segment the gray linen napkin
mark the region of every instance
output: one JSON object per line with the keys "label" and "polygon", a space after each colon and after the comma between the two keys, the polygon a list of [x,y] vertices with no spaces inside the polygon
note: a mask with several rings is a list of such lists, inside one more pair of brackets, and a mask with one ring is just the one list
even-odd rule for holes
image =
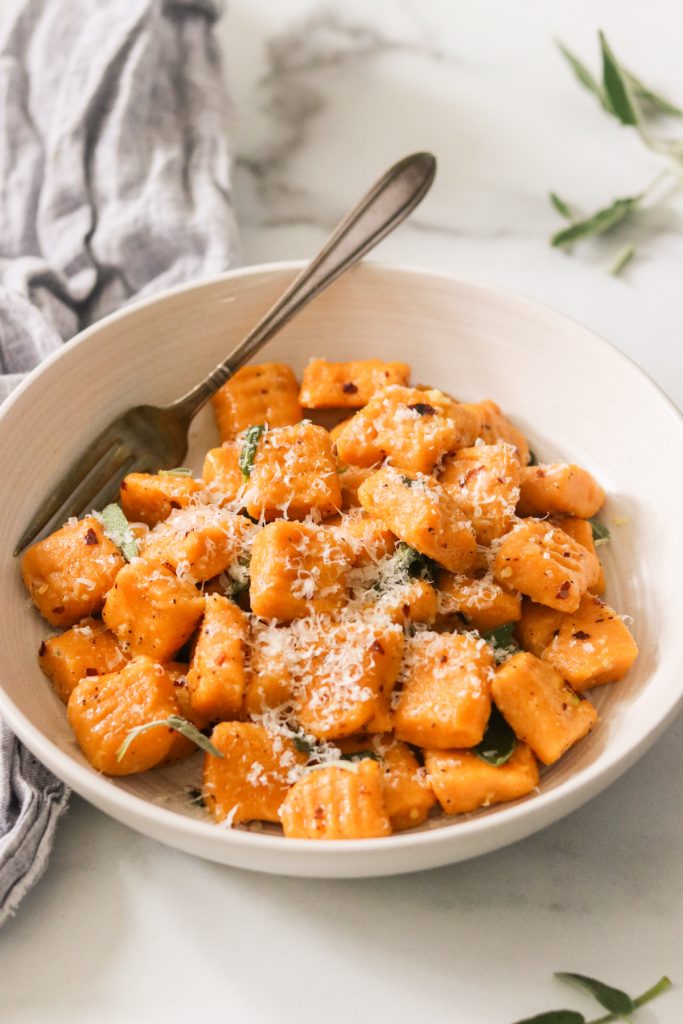
{"label": "gray linen napkin", "polygon": [[[228,108],[212,26],[219,14],[220,0],[3,0],[0,27],[0,399],[5,397],[26,373],[80,329],[131,300],[179,283],[224,270],[236,262],[235,230],[229,189]],[[0,720],[0,925],[6,920],[45,868],[58,819],[69,797],[65,787],[29,754]]]}

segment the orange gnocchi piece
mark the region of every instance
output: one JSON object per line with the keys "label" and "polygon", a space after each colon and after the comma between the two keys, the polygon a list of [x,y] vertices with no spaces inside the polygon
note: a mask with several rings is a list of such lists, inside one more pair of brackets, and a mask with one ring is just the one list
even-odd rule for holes
{"label": "orange gnocchi piece", "polygon": [[562,519],[552,518],[552,523],[560,528],[579,544],[587,550],[589,555],[589,579],[588,588],[590,592],[600,596],[604,591],[606,586],[604,572],[601,564],[593,537],[593,528],[589,521],[576,517],[567,517]]}
{"label": "orange gnocchi piece", "polygon": [[522,466],[527,465],[530,459],[529,447],[525,436],[507,418],[496,403],[490,400],[484,400],[474,406],[479,416],[479,435],[486,444],[495,444],[501,442],[505,442],[514,446]]}
{"label": "orange gnocchi piece", "polygon": [[305,762],[305,757],[297,751],[291,740],[279,735],[272,735],[259,723],[233,721],[218,724],[212,732],[211,742],[223,754],[222,758],[206,753],[204,761],[202,796],[206,805],[216,821],[225,822],[231,826],[251,821],[278,822],[281,805],[288,793],[292,778],[297,768]]}
{"label": "orange gnocchi piece", "polygon": [[533,753],[527,745],[519,742],[510,759],[502,765],[491,765],[467,750],[425,751],[425,764],[430,782],[443,811],[447,814],[460,814],[521,798],[532,792],[538,784],[539,778],[538,766]]}
{"label": "orange gnocchi piece", "polygon": [[391,466],[385,466],[367,479],[359,489],[359,498],[367,513],[379,519],[399,538],[421,553],[426,555],[453,572],[465,572],[472,566],[476,558],[476,539],[471,524],[454,504],[448,495],[432,477],[407,475]]}
{"label": "orange gnocchi piece", "polygon": [[173,730],[162,723],[141,733],[132,740],[123,756],[119,759],[118,755],[131,730],[179,714],[171,679],[160,664],[145,656],[133,659],[118,672],[82,679],[71,693],[67,708],[68,719],[83,753],[96,770],[112,776],[118,776],[145,771],[160,763],[169,753],[173,740]]}
{"label": "orange gnocchi piece", "polygon": [[515,449],[509,444],[477,446],[460,450],[455,456],[445,460],[440,479],[441,485],[465,518],[471,521],[478,543],[487,545],[508,531],[516,520],[515,508],[519,499],[520,468]]}
{"label": "orange gnocchi piece", "polygon": [[309,409],[334,408],[359,408],[365,405],[378,390],[390,385],[407,385],[410,374],[410,367],[401,362],[385,362],[375,359],[346,362],[329,362],[323,358],[310,361],[304,372],[299,399],[302,406]]}
{"label": "orange gnocchi piece", "polygon": [[597,597],[589,594],[583,597],[578,608],[573,613],[565,614],[525,602],[518,630],[524,646],[560,671],[573,687],[580,691],[622,679],[634,663],[638,653],[637,645],[626,625],[617,613]]}
{"label": "orange gnocchi piece", "polygon": [[597,711],[589,702],[580,698],[553,666],[527,652],[519,652],[508,659],[498,668],[491,687],[493,698],[498,708],[519,739],[528,744],[539,759],[546,765],[554,763],[574,744],[592,729],[598,718]]}
{"label": "orange gnocchi piece", "polygon": [[480,632],[491,630],[508,623],[518,621],[521,616],[521,595],[506,591],[488,572],[482,578],[474,578],[443,572],[439,580],[440,596],[440,609],[446,616],[456,613],[462,616],[470,627]]}
{"label": "orange gnocchi piece", "polygon": [[355,415],[335,440],[340,459],[345,463],[367,467],[389,458],[393,465],[412,473],[430,473],[443,455],[472,444],[478,435],[480,419],[471,406],[459,404],[438,390],[422,390],[394,385],[375,393],[366,406]]}
{"label": "orange gnocchi piece", "polygon": [[391,824],[384,805],[380,766],[374,760],[364,759],[357,763],[341,763],[313,770],[293,785],[282,803],[280,818],[285,835],[291,838],[322,839],[357,839],[381,837],[391,834]]}
{"label": "orange gnocchi piece", "polygon": [[534,519],[523,520],[502,539],[492,565],[494,576],[503,586],[517,591],[546,606],[568,612],[575,611],[592,578],[593,567],[588,551],[562,530],[549,523]]}
{"label": "orange gnocchi piece", "polygon": [[120,550],[105,536],[101,522],[96,517],[85,517],[82,521],[71,522],[28,549],[22,558],[21,569],[24,582],[36,607],[51,625],[66,627],[74,625],[82,619],[101,611],[105,597],[125,562]]}
{"label": "orange gnocchi piece", "polygon": [[188,576],[195,581],[204,581],[222,573],[246,553],[255,528],[247,518],[213,506],[208,505],[194,507],[172,513],[166,521],[156,526],[146,537],[140,546],[142,557],[148,560],[162,563],[184,577]]}
{"label": "orange gnocchi piece", "polygon": [[212,404],[220,436],[222,441],[232,441],[250,426],[263,424],[273,428],[295,424],[301,420],[302,412],[298,399],[298,384],[291,368],[285,364],[271,362],[242,366],[213,397]]}
{"label": "orange gnocchi piece", "polygon": [[595,515],[603,505],[606,497],[605,493],[589,472],[574,464],[554,463],[523,467],[521,475],[521,483],[518,513],[522,516],[533,516],[556,515],[571,516],[587,519]]}
{"label": "orange gnocchi piece", "polygon": [[388,712],[391,695],[400,670],[404,641],[402,627],[393,624],[374,626],[363,618],[335,625],[330,624],[317,643],[297,699],[296,714],[305,731],[318,739],[327,740],[348,736],[363,729],[375,715]]}
{"label": "orange gnocchi piece", "polygon": [[204,598],[193,585],[180,579],[163,564],[136,559],[120,571],[113,587],[107,595],[102,613],[105,624],[117,637],[122,646],[133,655],[143,654],[162,662],[169,661],[192,635],[204,611]]}
{"label": "orange gnocchi piece", "polygon": [[205,613],[190,665],[187,680],[192,705],[196,711],[210,720],[236,718],[240,712],[246,684],[245,669],[245,651],[247,639],[248,619],[244,612],[229,599],[216,593],[205,597]]}
{"label": "orange gnocchi piece", "polygon": [[42,670],[50,680],[58,696],[66,703],[75,687],[82,678],[108,674],[121,669],[130,658],[122,649],[113,634],[98,620],[87,618],[60,635],[51,637],[40,644],[39,663]]}
{"label": "orange gnocchi piece", "polygon": [[174,510],[188,507],[203,489],[202,483],[185,475],[170,475],[134,473],[127,475],[121,483],[120,492],[120,503],[124,514],[130,522],[140,522],[152,527],[161,522],[165,521]]}
{"label": "orange gnocchi piece", "polygon": [[220,506],[233,503],[245,489],[245,480],[239,464],[239,459],[242,445],[236,441],[229,441],[216,448],[210,449],[205,456],[202,473],[202,477],[211,501]]}
{"label": "orange gnocchi piece", "polygon": [[491,652],[484,640],[472,634],[457,634],[420,632],[407,642],[403,684],[394,713],[395,735],[406,742],[431,749],[476,746],[483,737],[490,714],[490,684],[493,673],[493,660]]}
{"label": "orange gnocchi piece", "polygon": [[255,520],[263,516],[267,521],[284,514],[290,519],[303,519],[314,510],[323,518],[333,514],[341,508],[341,493],[336,463],[333,456],[329,433],[322,427],[306,421],[295,426],[283,427],[265,432],[258,442],[244,498],[246,510]]}
{"label": "orange gnocchi piece", "polygon": [[277,520],[260,530],[255,536],[252,547],[250,597],[252,610],[258,617],[286,622],[313,613],[329,613],[341,608],[345,597],[344,582],[351,565],[352,556],[349,545],[329,530],[309,524]]}

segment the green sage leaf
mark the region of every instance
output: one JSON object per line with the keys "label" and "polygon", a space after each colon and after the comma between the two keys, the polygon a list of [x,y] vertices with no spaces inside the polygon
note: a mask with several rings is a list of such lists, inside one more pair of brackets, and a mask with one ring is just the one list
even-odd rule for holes
{"label": "green sage leaf", "polygon": [[632,1013],[636,1007],[630,996],[623,991],[612,987],[590,977],[579,974],[567,972],[555,972],[555,977],[570,984],[574,985],[589,993],[607,1010],[611,1013],[621,1015]]}
{"label": "green sage leaf", "polygon": [[636,209],[643,196],[643,192],[634,196],[615,199],[610,205],[599,210],[585,219],[573,222],[553,235],[551,239],[552,246],[557,247],[568,245],[580,239],[605,233],[630,216]]}
{"label": "green sage leaf", "polygon": [[576,1011],[563,1009],[545,1012],[538,1015],[514,1022],[514,1024],[586,1024],[586,1018],[580,1013]]}
{"label": "green sage leaf", "polygon": [[602,541],[606,541],[610,539],[610,532],[609,528],[595,517],[592,517],[589,521],[591,525],[593,541],[595,542]]}
{"label": "green sage leaf", "polygon": [[567,219],[573,220],[573,214],[570,206],[555,193],[550,191],[549,198],[551,203],[558,213]]}
{"label": "green sage leaf", "polygon": [[586,66],[572,53],[559,40],[557,43],[559,49],[577,78],[581,85],[598,98],[602,106],[605,106],[604,96],[600,85]]}
{"label": "green sage leaf", "polygon": [[130,562],[132,558],[137,557],[139,553],[137,544],[131,530],[129,521],[118,504],[113,503],[106,506],[101,512],[101,516],[105,534],[121,551],[125,559]]}
{"label": "green sage leaf", "polygon": [[117,752],[117,761],[120,762],[125,755],[130,745],[137,736],[153,727],[162,726],[173,729],[189,739],[206,752],[216,757],[223,758],[224,754],[215,747],[208,738],[203,735],[192,723],[178,715],[170,715],[168,718],[145,723],[130,730]]}
{"label": "green sage leaf", "polygon": [[497,663],[500,663],[519,650],[519,646],[514,637],[514,632],[516,623],[510,622],[490,630],[484,631],[480,634],[493,648],[494,657]]}
{"label": "green sage leaf", "polygon": [[296,750],[307,755],[310,755],[313,749],[313,743],[300,734],[294,734],[292,737],[292,741]]}
{"label": "green sage leaf", "polygon": [[408,579],[423,579],[436,586],[440,570],[438,564],[432,559],[413,548],[405,542],[399,542],[396,547],[392,561],[400,580],[404,582]]}
{"label": "green sage leaf", "polygon": [[265,424],[250,426],[245,432],[239,459],[239,464],[244,480],[249,479],[252,471],[257,449],[258,443],[265,430]]}
{"label": "green sage leaf", "polygon": [[356,751],[342,754],[340,759],[350,761],[356,761],[368,758],[379,762],[381,759],[379,754],[375,751],[371,749],[363,749]]}
{"label": "green sage leaf", "polygon": [[171,469],[163,469],[159,470],[157,475],[168,477],[192,477],[192,470],[187,467],[176,467]]}
{"label": "green sage leaf", "polygon": [[516,748],[517,741],[515,734],[496,706],[492,705],[491,712],[484,736],[480,743],[473,748],[473,752],[482,760],[494,766],[504,765],[512,756]]}
{"label": "green sage leaf", "polygon": [[643,105],[649,113],[665,115],[678,118],[683,117],[683,110],[649,88],[631,72],[622,67],[622,72],[626,78],[633,97]]}
{"label": "green sage leaf", "polygon": [[607,42],[604,33],[600,32],[599,36],[603,62],[603,80],[604,98],[609,110],[625,125],[636,126],[639,122],[638,115],[633,102],[627,78]]}

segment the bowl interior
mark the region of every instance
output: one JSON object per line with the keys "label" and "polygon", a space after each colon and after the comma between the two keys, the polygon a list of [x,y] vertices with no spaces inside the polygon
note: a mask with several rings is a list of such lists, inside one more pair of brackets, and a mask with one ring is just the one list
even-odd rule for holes
{"label": "bowl interior", "polygon": [[[676,412],[653,384],[618,352],[573,322],[518,298],[451,278],[369,264],[356,269],[330,289],[270,343],[259,358],[287,361],[299,372],[312,355],[341,360],[374,356],[411,363],[414,381],[440,387],[467,401],[493,397],[527,434],[537,457],[577,462],[595,474],[610,495],[603,516],[612,530],[612,542],[601,549],[608,577],[607,601],[632,620],[641,656],[625,681],[592,693],[602,718],[591,736],[542,777],[540,795],[458,820],[431,819],[423,832],[440,831],[440,862],[483,851],[530,831],[582,801],[637,756],[677,706],[682,688],[675,651],[678,629],[676,601],[683,540],[672,522],[681,503],[681,474],[672,471],[683,455],[683,428]],[[42,368],[5,409],[0,420],[0,474],[5,483],[0,532],[6,539],[2,554],[0,643],[4,656],[0,679],[0,709],[36,754],[89,799],[132,824],[187,849],[233,863],[245,862],[235,849],[247,850],[250,866],[288,870],[290,843],[279,836],[226,832],[205,821],[188,800],[185,787],[197,784],[200,757],[173,767],[115,781],[94,774],[76,746],[61,705],[37,667],[36,650],[48,629],[29,606],[11,549],[32,512],[86,442],[119,411],[138,402],[162,403],[178,396],[228,353],[294,275],[293,265],[240,271],[130,308],[93,327]],[[199,468],[204,451],[218,441],[210,411],[204,410],[193,426],[189,464]],[[316,844],[295,844],[301,874],[310,859],[326,856]],[[380,841],[416,850],[430,836],[411,833]],[[347,845],[339,857],[357,857],[358,844]]]}

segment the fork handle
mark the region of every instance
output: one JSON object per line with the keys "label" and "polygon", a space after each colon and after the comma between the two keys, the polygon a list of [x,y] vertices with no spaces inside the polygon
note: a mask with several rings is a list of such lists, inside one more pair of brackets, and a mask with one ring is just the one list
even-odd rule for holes
{"label": "fork handle", "polygon": [[339,224],[316,257],[306,266],[276,302],[223,363],[219,364],[204,380],[175,402],[172,407],[189,422],[214,393],[278,331],[307,304],[360,259],[407,217],[427,193],[435,176],[436,160],[431,153],[419,152],[406,157],[391,167],[372,187]]}

